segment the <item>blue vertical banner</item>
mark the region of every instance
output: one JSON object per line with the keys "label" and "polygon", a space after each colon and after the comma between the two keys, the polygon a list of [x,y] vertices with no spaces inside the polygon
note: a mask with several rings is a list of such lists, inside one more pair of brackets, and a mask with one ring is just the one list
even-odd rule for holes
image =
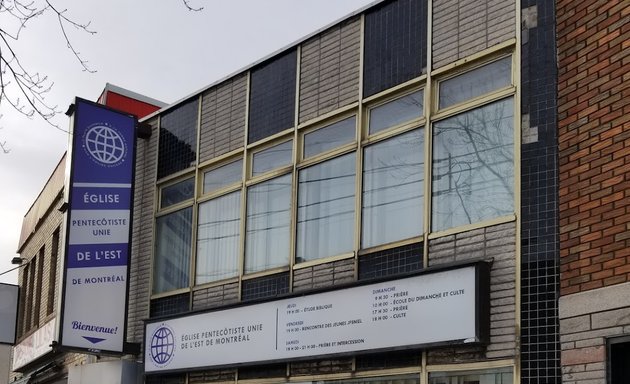
{"label": "blue vertical banner", "polygon": [[69,193],[66,228],[66,246],[64,270],[64,284],[59,343],[62,347],[97,352],[122,352],[126,336],[128,283],[136,139],[136,120],[134,116],[115,111],[101,105],[76,98],[73,121],[69,185],[65,189]]}

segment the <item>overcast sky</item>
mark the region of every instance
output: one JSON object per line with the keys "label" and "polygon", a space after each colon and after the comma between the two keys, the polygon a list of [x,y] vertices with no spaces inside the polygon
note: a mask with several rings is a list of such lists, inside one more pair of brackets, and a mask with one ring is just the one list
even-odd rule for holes
{"label": "overcast sky", "polygon": [[[108,1],[50,0],[57,9],[67,9],[66,15],[79,23],[91,22],[90,28],[98,33],[91,35],[69,28],[70,37],[76,49],[96,73],[85,73],[65,44],[54,15],[46,14],[31,23],[14,45],[24,65],[32,71],[47,75],[54,84],[45,101],[64,112],[76,96],[95,101],[107,82],[168,103],[176,101],[375,1],[372,0],[190,0],[190,5],[205,7],[201,12],[189,12],[180,0],[112,0]],[[12,267],[10,260],[16,255],[22,220],[67,148],[67,134],[52,127],[40,119],[28,119],[18,114],[3,102],[0,107],[0,142],[5,141],[10,153],[0,155],[0,273]],[[0,276],[0,282],[17,283],[17,272]],[[64,129],[68,128],[67,116],[60,114],[53,121]],[[8,25],[0,13],[0,25]]]}

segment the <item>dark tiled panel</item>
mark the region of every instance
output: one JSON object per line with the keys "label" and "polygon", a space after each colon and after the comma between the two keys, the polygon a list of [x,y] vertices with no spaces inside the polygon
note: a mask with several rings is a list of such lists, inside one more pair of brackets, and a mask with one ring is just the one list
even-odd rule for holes
{"label": "dark tiled panel", "polygon": [[188,384],[206,383],[215,382],[234,382],[236,377],[235,370],[224,369],[222,370],[211,370],[196,372],[190,372],[188,379]]}
{"label": "dark tiled panel", "polygon": [[398,0],[387,2],[367,12],[365,17],[364,74],[364,97],[370,96],[386,89],[397,85],[421,75],[426,67],[427,25],[427,0]]}
{"label": "dark tiled panel", "polygon": [[239,380],[254,379],[258,379],[280,377],[286,377],[287,373],[287,363],[282,363],[280,364],[275,364],[260,366],[249,367],[239,368],[238,373]]}
{"label": "dark tiled panel", "polygon": [[296,76],[297,62],[297,49],[293,49],[280,55],[256,68],[251,71],[250,89],[248,143],[254,142],[294,126],[295,116]]}
{"label": "dark tiled panel", "polygon": [[189,311],[189,293],[184,293],[182,294],[156,299],[151,300],[150,307],[150,317],[156,317],[172,315],[183,313]]}
{"label": "dark tiled panel", "polygon": [[537,27],[526,30],[527,35],[522,48],[522,113],[529,116],[530,127],[537,127],[537,141],[522,144],[521,162],[522,184],[521,202],[522,218],[522,287],[521,292],[522,336],[521,384],[561,384],[559,332],[557,299],[559,288],[558,181],[558,170],[556,92],[557,77],[555,43],[555,3],[541,0],[525,0],[521,3],[523,9],[535,6],[537,13]]}
{"label": "dark tiled panel", "polygon": [[188,168],[193,165],[196,159],[197,137],[198,103],[198,98],[194,99],[184,103],[173,110],[161,116],[160,123],[159,153],[158,164],[158,179]]}
{"label": "dark tiled panel", "polygon": [[150,375],[145,378],[145,384],[186,384],[186,374],[175,374],[173,375]]}
{"label": "dark tiled panel", "polygon": [[280,295],[285,294],[289,292],[289,272],[277,274],[251,279],[243,280],[242,285],[242,300],[246,301],[267,298],[271,298]]}
{"label": "dark tiled panel", "polygon": [[419,367],[421,363],[420,352],[418,351],[408,351],[404,351],[357,356],[356,361],[356,368],[358,371],[365,370],[374,370],[399,368],[416,366]]}
{"label": "dark tiled panel", "polygon": [[398,275],[398,274],[420,270],[423,266],[423,253],[422,242],[412,244],[360,256],[359,259],[359,280]]}

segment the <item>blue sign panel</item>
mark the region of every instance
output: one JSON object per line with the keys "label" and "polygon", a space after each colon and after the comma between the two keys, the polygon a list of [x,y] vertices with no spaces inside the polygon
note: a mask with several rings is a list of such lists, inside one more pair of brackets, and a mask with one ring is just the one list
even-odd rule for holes
{"label": "blue sign panel", "polygon": [[125,339],[129,258],[135,160],[135,134],[136,120],[133,116],[118,112],[85,100],[76,99],[70,167],[70,180],[66,190],[70,193],[67,215],[65,279],[61,325],[60,344],[65,347],[90,351],[122,352]]}

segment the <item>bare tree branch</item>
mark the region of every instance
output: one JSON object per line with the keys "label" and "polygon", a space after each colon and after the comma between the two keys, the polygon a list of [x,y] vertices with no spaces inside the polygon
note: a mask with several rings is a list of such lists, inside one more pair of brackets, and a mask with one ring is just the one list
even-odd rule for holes
{"label": "bare tree branch", "polygon": [[[91,73],[96,72],[87,66],[87,60],[83,59],[78,50],[76,50],[67,33],[67,27],[71,26],[78,30],[91,34],[97,33],[89,28],[89,23],[79,23],[66,16],[67,10],[59,10],[48,0],[41,4],[37,4],[34,0],[0,0],[0,15],[2,22],[0,28],[0,107],[4,102],[23,115],[28,118],[39,117],[56,129],[66,132],[51,119],[60,112],[57,105],[52,105],[47,102],[46,97],[54,84],[47,76],[34,71],[23,64],[14,48],[21,36],[22,31],[36,19],[49,13],[57,17],[59,25],[59,31],[68,48],[84,70]],[[6,143],[3,143],[2,149],[6,151]]]}
{"label": "bare tree branch", "polygon": [[204,7],[201,7],[195,8],[190,5],[190,0],[182,0],[182,1],[185,6],[189,11],[193,11],[198,12],[204,9]]}

